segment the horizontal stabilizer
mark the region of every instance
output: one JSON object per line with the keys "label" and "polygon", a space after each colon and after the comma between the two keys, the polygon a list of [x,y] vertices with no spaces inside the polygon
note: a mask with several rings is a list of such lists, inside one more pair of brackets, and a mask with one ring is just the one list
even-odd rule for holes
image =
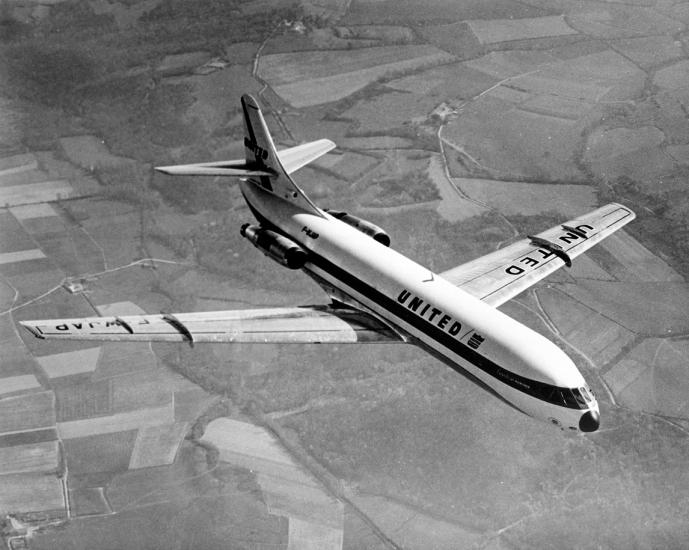
{"label": "horizontal stabilizer", "polygon": [[[266,167],[248,163],[243,160],[235,160],[155,167],[157,171],[170,175],[205,176],[253,177],[267,176],[274,178],[277,174]],[[281,164],[287,174],[294,172],[330,151],[336,147],[335,143],[327,139],[322,139],[282,150],[277,153]]]}
{"label": "horizontal stabilizer", "polygon": [[274,173],[264,168],[257,168],[248,164],[242,159],[237,161],[226,161],[181,165],[163,166],[154,168],[159,172],[171,175],[206,176],[252,177],[265,176],[274,176]]}
{"label": "horizontal stabilizer", "polygon": [[335,143],[328,139],[322,139],[315,141],[306,143],[278,151],[278,156],[281,163],[286,172],[290,174],[296,171],[327,153],[336,147]]}

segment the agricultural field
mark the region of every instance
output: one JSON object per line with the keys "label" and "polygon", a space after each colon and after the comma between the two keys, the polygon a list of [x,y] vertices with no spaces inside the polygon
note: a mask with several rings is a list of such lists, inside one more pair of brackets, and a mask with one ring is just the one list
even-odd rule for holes
{"label": "agricultural field", "polygon": [[467,23],[470,29],[482,44],[488,44],[521,40],[576,34],[577,31],[568,26],[563,16],[547,16],[536,18],[501,19],[483,20],[471,20]]}
{"label": "agricultural field", "polygon": [[508,215],[538,215],[543,212],[555,212],[563,218],[571,218],[582,212],[593,209],[596,204],[595,190],[592,186],[582,185],[557,184],[553,185],[507,181],[461,178],[452,178],[453,183],[467,195],[482,204]]}
{"label": "agricultural field", "polygon": [[342,99],[362,89],[387,75],[403,72],[412,72],[420,68],[447,63],[454,59],[452,55],[429,45],[402,45],[350,50],[344,58],[340,52],[327,53],[322,51],[290,54],[273,54],[264,57],[259,69],[259,76],[268,82],[278,95],[291,105],[298,108],[317,105]]}
{"label": "agricultural field", "polygon": [[[31,548],[325,547],[330,548],[561,548],[565,539],[583,548],[680,548],[687,538],[687,346],[689,299],[689,201],[685,195],[689,153],[686,36],[689,12],[684,4],[483,0],[289,2],[281,0],[240,2],[136,0],[124,3],[68,2],[12,6],[2,13],[0,83],[0,408],[0,510],[42,530],[19,536]],[[602,430],[585,436],[564,434],[528,419],[416,348],[401,346],[201,346],[41,342],[19,331],[16,320],[325,303],[327,296],[303,274],[282,271],[239,236],[238,226],[253,219],[236,186],[213,178],[169,178],[153,171],[156,165],[243,157],[240,94],[257,96],[279,149],[327,136],[341,147],[294,176],[317,204],[363,216],[390,233],[394,247],[438,273],[610,201],[620,201],[638,213],[636,221],[557,274],[500,308],[561,346],[574,360],[602,402]]]}

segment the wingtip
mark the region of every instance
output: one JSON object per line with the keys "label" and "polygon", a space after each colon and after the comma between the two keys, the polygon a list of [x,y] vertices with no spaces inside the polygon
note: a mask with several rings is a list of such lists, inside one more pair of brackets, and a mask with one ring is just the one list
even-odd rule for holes
{"label": "wingtip", "polygon": [[41,339],[45,339],[45,337],[35,323],[31,321],[19,321],[19,324],[37,338]]}

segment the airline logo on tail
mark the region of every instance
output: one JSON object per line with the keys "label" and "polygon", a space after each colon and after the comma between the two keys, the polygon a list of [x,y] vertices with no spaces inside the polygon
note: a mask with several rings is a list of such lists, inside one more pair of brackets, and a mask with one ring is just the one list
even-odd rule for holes
{"label": "airline logo on tail", "polygon": [[259,146],[258,144],[247,137],[244,137],[244,143],[245,147],[253,154],[257,162],[263,162],[268,159],[269,153],[267,150]]}

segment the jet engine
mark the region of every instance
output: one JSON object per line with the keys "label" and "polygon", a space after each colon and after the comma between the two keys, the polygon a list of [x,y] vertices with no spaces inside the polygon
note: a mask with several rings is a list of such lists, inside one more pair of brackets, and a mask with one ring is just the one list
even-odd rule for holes
{"label": "jet engine", "polygon": [[265,254],[282,265],[291,269],[299,269],[303,267],[308,258],[308,253],[293,241],[270,230],[266,229],[247,223],[242,226],[240,230],[241,235],[247,239]]}
{"label": "jet engine", "polygon": [[327,209],[326,210],[329,214],[372,238],[385,246],[390,246],[391,240],[388,234],[383,229],[372,223],[345,212]]}

